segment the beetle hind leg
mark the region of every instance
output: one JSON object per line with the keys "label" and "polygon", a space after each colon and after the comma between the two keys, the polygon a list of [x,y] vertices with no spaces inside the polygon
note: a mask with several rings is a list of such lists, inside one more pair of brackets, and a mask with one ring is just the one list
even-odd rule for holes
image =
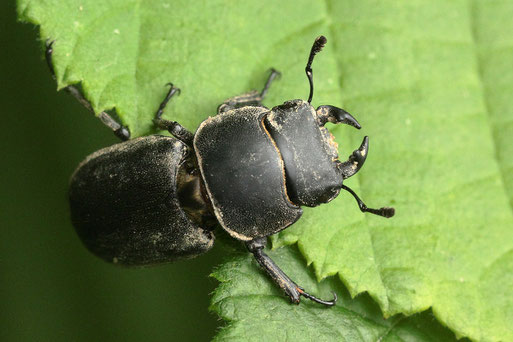
{"label": "beetle hind leg", "polygon": [[320,304],[328,306],[334,306],[337,300],[337,295],[333,292],[334,298],[331,300],[322,300],[306,292],[303,288],[299,286],[287,276],[271,258],[263,252],[267,242],[265,238],[257,238],[246,243],[247,248],[254,256],[259,265],[262,267],[271,278],[286,294],[290,299],[292,303],[299,304],[300,302],[300,295]]}
{"label": "beetle hind leg", "polygon": [[[101,112],[98,116],[103,123],[112,130],[115,135],[122,140],[126,141],[130,139],[130,132],[127,127],[125,127],[117,122],[112,116],[105,112]],[[95,114],[94,110],[92,106],[88,100],[84,97],[81,91],[77,86],[73,85],[68,85],[65,90],[81,103],[86,109]],[[53,52],[53,47],[54,41],[48,40],[47,39],[46,44],[45,58],[53,79],[56,80],[56,76],[52,58]]]}
{"label": "beetle hind leg", "polygon": [[254,90],[244,94],[232,97],[224,101],[218,108],[217,113],[219,114],[231,110],[247,106],[262,106],[262,102],[266,95],[271,85],[275,79],[280,77],[281,73],[271,67],[271,72],[261,92]]}

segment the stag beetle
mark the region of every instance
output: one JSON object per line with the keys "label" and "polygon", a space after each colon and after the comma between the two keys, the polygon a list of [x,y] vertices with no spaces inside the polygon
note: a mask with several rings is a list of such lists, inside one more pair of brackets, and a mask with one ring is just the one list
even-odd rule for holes
{"label": "stag beetle", "polygon": [[[368,208],[362,201],[343,181],[359,171],[367,157],[369,143],[367,136],[345,163],[338,160],[337,144],[331,134],[324,126],[327,122],[347,124],[360,130],[360,125],[354,117],[343,109],[326,104],[314,109],[311,105],[313,94],[313,77],[311,65],[316,54],[322,50],[327,41],[324,36],[319,36],[313,43],[305,70],[310,86],[309,100],[291,100],[270,109],[261,104],[278,72],[273,68],[262,92],[253,91],[227,99],[218,107],[217,115],[202,122],[194,134],[176,122],[161,118],[167,102],[181,90],[172,85],[155,116],[154,123],[158,128],[169,131],[172,136],[153,135],[129,140],[131,132],[103,111],[98,117],[124,141],[91,154],[81,163],[71,177],[69,195],[72,222],[81,240],[91,252],[109,262],[131,266],[158,264],[196,256],[210,250],[214,241],[213,229],[219,225],[234,238],[243,241],[258,263],[278,286],[286,293],[292,302],[298,304],[301,296],[328,306],[334,305],[337,299],[323,300],[311,295],[293,281],[263,252],[268,237],[288,227],[297,221],[302,214],[301,206],[313,207],[333,200],[343,188],[355,197],[361,211],[389,218],[395,214],[394,208],[386,207],[376,209]],[[92,107],[75,85],[65,88],[92,112]],[[51,41],[47,45],[46,58],[54,79],[55,75],[51,58],[53,50]]]}

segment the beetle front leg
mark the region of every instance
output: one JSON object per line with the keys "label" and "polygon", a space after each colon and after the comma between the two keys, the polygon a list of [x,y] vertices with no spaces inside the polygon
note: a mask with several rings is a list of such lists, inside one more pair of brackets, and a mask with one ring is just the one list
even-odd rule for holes
{"label": "beetle front leg", "polygon": [[275,69],[273,68],[271,68],[271,73],[268,78],[264,87],[260,94],[260,101],[261,101],[265,98],[270,87],[273,81],[281,76],[281,73]]}
{"label": "beetle front leg", "polygon": [[303,288],[299,286],[286,275],[274,262],[270,257],[263,252],[267,242],[267,238],[256,238],[246,243],[247,248],[254,256],[259,265],[262,267],[271,278],[286,294],[290,299],[292,303],[299,304],[301,295],[315,302],[328,306],[334,306],[337,300],[337,296],[334,292],[334,299],[330,301],[320,299],[306,292]]}
{"label": "beetle front leg", "polygon": [[[120,124],[106,112],[101,112],[98,116],[103,123],[112,130],[115,135],[122,140],[126,141],[130,139],[130,131],[125,127]],[[64,89],[87,109],[94,114],[95,114],[94,110],[92,106],[89,101],[85,98],[80,90],[75,85],[69,85]],[[54,41],[46,40],[46,50],[45,55],[46,61],[51,73],[53,79],[56,80],[55,70],[54,70],[52,58]]]}
{"label": "beetle front leg", "polygon": [[232,97],[224,101],[218,108],[218,114],[231,110],[248,106],[262,106],[262,102],[266,95],[273,81],[281,75],[278,71],[271,67],[271,72],[261,93],[255,90],[244,94]]}

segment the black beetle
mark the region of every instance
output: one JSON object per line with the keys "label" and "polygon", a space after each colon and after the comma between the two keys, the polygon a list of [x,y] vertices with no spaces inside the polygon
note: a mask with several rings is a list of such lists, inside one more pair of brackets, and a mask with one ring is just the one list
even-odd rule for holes
{"label": "black beetle", "polygon": [[[72,221],[80,238],[89,250],[106,261],[131,266],[157,264],[196,256],[210,250],[214,241],[213,230],[218,224],[233,237],[244,242],[259,264],[294,303],[300,303],[300,295],[327,306],[335,305],[337,297],[330,301],[322,300],[308,293],[288,277],[263,251],[268,237],[290,226],[300,218],[302,205],[313,207],[331,201],[344,189],[353,195],[362,211],[388,217],[394,216],[394,209],[387,207],[376,209],[368,208],[351,189],[342,184],[343,180],[353,175],[362,167],[368,153],[368,137],[364,138],[360,148],[354,151],[344,163],[338,160],[337,146],[333,137],[324,126],[327,122],[348,124],[360,130],[360,123],[345,110],[326,104],[315,109],[310,104],[313,94],[312,64],[314,57],[324,46],[327,41],[323,35],[314,40],[305,70],[310,84],[309,101],[291,100],[270,110],[261,104],[272,82],[280,74],[273,68],[262,92],[253,91],[227,100],[219,106],[217,115],[202,122],[194,135],[178,123],[161,118],[167,102],[180,90],[172,85],[156,114],[154,121],[156,126],[169,131],[173,137],[155,135],[129,140],[130,132],[104,111],[98,116],[123,142],[100,150],[87,157],[78,167],[71,178],[69,194]],[[92,112],[92,107],[74,85],[65,88]],[[51,42],[47,44],[47,62],[54,77]]]}

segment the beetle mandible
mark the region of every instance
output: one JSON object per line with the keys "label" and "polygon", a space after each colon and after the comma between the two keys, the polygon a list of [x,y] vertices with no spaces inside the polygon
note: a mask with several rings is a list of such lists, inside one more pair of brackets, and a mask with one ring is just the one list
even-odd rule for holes
{"label": "beetle mandible", "polygon": [[[333,200],[343,188],[354,196],[361,211],[390,218],[396,211],[388,206],[377,209],[368,208],[352,189],[342,183],[361,169],[368,153],[368,137],[364,138],[361,146],[350,155],[347,161],[340,163],[334,138],[324,126],[327,122],[347,124],[360,130],[360,125],[354,117],[343,109],[328,105],[312,108],[313,86],[312,63],[316,54],[322,50],[327,41],[323,35],[314,40],[305,69],[310,88],[308,100],[291,100],[270,109],[261,104],[273,80],[281,74],[273,69],[262,91],[253,91],[227,99],[218,108],[217,115],[202,122],[194,134],[176,122],[161,118],[167,103],[180,90],[172,85],[156,113],[154,123],[158,128],[169,131],[172,136],[153,135],[129,140],[130,132],[107,113],[101,112],[98,117],[124,141],[91,154],[78,167],[71,177],[69,195],[72,222],[81,240],[89,250],[106,261],[131,266],[141,266],[163,263],[196,256],[210,250],[214,241],[213,229],[219,225],[234,238],[243,241],[258,263],[276,284],[283,290],[293,303],[299,304],[301,296],[328,306],[334,305],[337,299],[336,293],[332,300],[322,300],[310,294],[288,277],[263,250],[267,242],[267,237],[288,227],[297,221],[302,214],[301,206],[313,207]],[[93,113],[93,108],[75,85],[65,88]],[[46,53],[47,62],[54,78],[55,74],[52,61],[53,42],[48,42]]]}

